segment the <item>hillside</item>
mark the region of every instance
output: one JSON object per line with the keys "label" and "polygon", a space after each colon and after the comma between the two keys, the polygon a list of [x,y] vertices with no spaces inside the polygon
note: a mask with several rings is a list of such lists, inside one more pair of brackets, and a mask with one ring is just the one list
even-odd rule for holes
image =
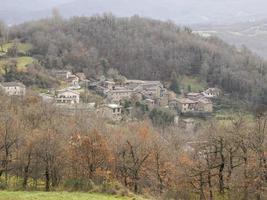
{"label": "hillside", "polygon": [[160,80],[164,82],[169,82],[171,76],[190,76],[199,79],[207,85],[211,87],[217,86],[221,88],[226,92],[245,101],[252,102],[256,104],[260,103],[267,104],[267,79],[266,75],[267,65],[265,61],[255,56],[247,49],[237,49],[216,38],[207,38],[192,34],[189,28],[180,27],[172,23],[137,17],[125,18],[117,18],[111,15],[106,15],[102,16],[89,18],[83,17],[76,17],[69,20],[62,20],[60,16],[56,16],[52,19],[28,23],[11,28],[11,36],[27,43],[31,43],[34,47],[31,51],[32,56],[38,59],[43,66],[48,69],[55,68],[70,68],[74,71],[83,71],[89,76],[95,76],[103,74],[109,68],[114,68],[118,69],[120,73],[129,78],[153,80]]}
{"label": "hillside", "polygon": [[237,45],[235,46],[241,47],[244,45],[246,46],[258,55],[261,56],[266,59],[267,57],[267,42],[266,44],[267,38],[267,22],[266,20],[263,20],[254,22],[246,23],[236,23],[228,25],[213,26],[205,25],[195,26],[194,29],[196,32],[202,35],[211,36],[216,36],[222,38],[222,39],[230,44]]}

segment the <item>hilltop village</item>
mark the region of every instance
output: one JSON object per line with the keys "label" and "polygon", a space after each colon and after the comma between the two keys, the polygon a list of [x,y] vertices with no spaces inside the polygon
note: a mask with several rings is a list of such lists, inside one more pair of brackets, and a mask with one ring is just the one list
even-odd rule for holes
{"label": "hilltop village", "polygon": [[[107,14],[89,17],[74,17],[70,19],[63,19],[55,12],[52,18],[11,26],[0,25],[0,111],[0,200],[10,199],[5,195],[1,198],[3,192],[21,191],[26,194],[26,199],[36,199],[31,192],[50,191],[54,198],[53,192],[75,195],[72,199],[84,199],[79,193],[86,194],[104,193],[107,199],[131,199],[185,200],[192,199],[209,200],[226,199],[245,200],[266,200],[267,149],[267,62],[245,48],[236,48],[214,37],[204,38],[193,33],[189,27],[178,26],[170,21],[165,22],[138,16],[122,18]],[[47,200],[50,193],[39,193]],[[19,193],[14,193],[17,200]]]}
{"label": "hilltop village", "polygon": [[[138,106],[144,111],[150,111],[161,108],[170,111],[173,115],[173,124],[186,129],[193,130],[196,126],[196,122],[191,116],[210,116],[213,112],[213,99],[217,98],[222,94],[219,88],[208,88],[204,91],[196,93],[177,94],[169,90],[159,81],[134,80],[123,78],[123,80],[116,80],[102,76],[97,79],[88,79],[84,73],[73,73],[67,70],[51,70],[51,75],[63,83],[63,87],[59,89],[49,89],[45,92],[39,92],[37,96],[41,97],[44,103],[50,103],[63,110],[67,114],[74,114],[79,111],[88,112],[92,112],[112,122],[118,123],[122,121],[137,120],[137,116],[134,113],[135,107]],[[2,82],[0,86],[8,95],[15,96],[23,96],[27,95],[26,86],[18,82]],[[102,100],[99,102],[90,101],[88,97],[89,93],[93,93]]]}

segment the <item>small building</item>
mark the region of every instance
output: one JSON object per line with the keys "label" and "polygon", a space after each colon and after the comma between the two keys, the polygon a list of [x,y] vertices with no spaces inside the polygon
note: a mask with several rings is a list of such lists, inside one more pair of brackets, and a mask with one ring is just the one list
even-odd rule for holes
{"label": "small building", "polygon": [[217,88],[210,88],[206,90],[202,93],[206,98],[216,98],[220,96],[221,90]]}
{"label": "small building", "polygon": [[203,97],[203,94],[199,93],[190,93],[186,94],[186,97],[192,100],[198,101],[197,100]]}
{"label": "small building", "polygon": [[210,99],[208,99],[204,97],[198,100],[198,111],[208,113],[212,113],[213,111],[213,104]]}
{"label": "small building", "polygon": [[161,82],[159,81],[145,81],[145,83],[141,84],[141,85],[146,93],[149,93],[151,97],[155,98],[159,98],[162,97],[165,91],[163,86]]}
{"label": "small building", "polygon": [[52,72],[51,72],[53,76],[54,76],[59,79],[64,80],[71,78],[69,77],[72,76],[72,72],[68,70],[54,70],[56,69],[52,70]]}
{"label": "small building", "polygon": [[38,95],[41,97],[41,98],[43,102],[48,103],[53,103],[54,101],[54,96],[53,96],[46,94],[42,93]]}
{"label": "small building", "polygon": [[181,98],[176,100],[177,106],[177,107],[181,113],[184,113],[197,111],[198,102],[187,98]]}
{"label": "small building", "polygon": [[19,82],[2,82],[1,84],[0,82],[0,86],[3,91],[8,95],[13,96],[24,96],[26,93],[26,86],[23,84]]}
{"label": "small building", "polygon": [[155,100],[149,99],[145,99],[144,102],[148,107],[150,109],[154,108],[155,106]]}
{"label": "small building", "polygon": [[106,104],[108,105],[104,105],[100,107],[99,112],[100,113],[102,117],[115,121],[120,121],[122,118],[122,106],[121,106],[117,104]]}
{"label": "small building", "polygon": [[167,91],[168,101],[172,101],[172,100],[176,99],[176,93],[175,93],[171,91]]}
{"label": "small building", "polygon": [[110,90],[113,90],[115,87],[115,82],[113,81],[103,81],[102,83],[101,81],[101,86]]}
{"label": "small building", "polygon": [[113,90],[109,90],[107,93],[107,97],[109,101],[114,102],[120,102],[121,100],[130,99],[132,97],[133,93],[133,91],[131,90],[121,88],[119,89]]}
{"label": "small building", "polygon": [[81,81],[86,81],[87,80],[85,74],[83,73],[76,73],[76,75],[79,79]]}
{"label": "small building", "polygon": [[142,92],[144,96],[148,97],[146,98],[150,98],[154,99],[159,98],[163,96],[164,92],[166,92],[161,82],[159,81],[151,81],[133,80],[127,80],[125,85],[126,85],[127,88],[135,91],[136,92]]}
{"label": "small building", "polygon": [[75,88],[80,89],[79,83],[79,79],[78,76],[74,75],[70,75],[68,79],[66,80],[71,87]]}
{"label": "small building", "polygon": [[106,96],[108,95],[108,93],[110,90],[106,88],[99,85],[96,85],[95,89],[94,89],[99,95]]}
{"label": "small building", "polygon": [[61,90],[56,92],[56,103],[71,104],[78,104],[80,101],[80,94],[77,92],[67,89],[63,90]]}
{"label": "small building", "polygon": [[163,95],[162,97],[158,99],[158,102],[159,106],[163,107],[168,106],[169,100],[169,99],[168,95]]}

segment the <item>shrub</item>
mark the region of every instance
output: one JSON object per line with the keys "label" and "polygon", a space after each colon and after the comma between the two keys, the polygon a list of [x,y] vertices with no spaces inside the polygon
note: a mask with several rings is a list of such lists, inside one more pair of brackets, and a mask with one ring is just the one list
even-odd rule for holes
{"label": "shrub", "polygon": [[69,179],[65,181],[64,186],[65,189],[73,191],[90,191],[94,189],[95,185],[91,180],[77,179]]}

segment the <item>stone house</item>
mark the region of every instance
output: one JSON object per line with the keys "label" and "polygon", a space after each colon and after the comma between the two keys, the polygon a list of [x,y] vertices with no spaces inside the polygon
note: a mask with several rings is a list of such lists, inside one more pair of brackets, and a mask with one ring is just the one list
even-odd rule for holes
{"label": "stone house", "polygon": [[205,96],[201,93],[189,93],[185,95],[187,96],[186,97],[192,100],[196,100],[196,101],[201,98]]}
{"label": "stone house", "polygon": [[115,121],[120,121],[122,118],[122,106],[121,106],[117,104],[106,104],[108,105],[104,105],[99,108],[99,112],[102,117]]}
{"label": "stone house", "polygon": [[67,80],[66,80],[68,84],[72,87],[79,89],[80,88],[79,83],[79,77],[75,75],[70,75]]}
{"label": "stone house", "polygon": [[86,81],[86,77],[84,73],[76,73],[76,75],[79,79],[81,81]]}
{"label": "stone house", "polygon": [[56,103],[71,104],[78,104],[80,101],[80,94],[77,92],[67,89],[65,90],[61,90],[56,92],[56,99],[55,97]]}
{"label": "stone house", "polygon": [[161,82],[159,81],[151,81],[133,80],[127,80],[125,84],[125,86],[129,89],[133,90],[136,92],[140,92],[147,98],[155,99],[160,98],[162,97],[165,91],[165,90]]}
{"label": "stone house", "polygon": [[66,80],[70,78],[71,75],[72,77],[72,72],[68,70],[55,70],[55,69],[51,71],[52,75],[59,79],[64,80]]}
{"label": "stone house", "polygon": [[118,88],[114,90],[109,90],[107,93],[107,99],[111,102],[120,102],[122,100],[129,99],[131,98],[133,94],[133,90],[129,90],[125,88]]}
{"label": "stone house", "polygon": [[101,81],[101,86],[110,90],[113,90],[114,89],[116,84],[115,83],[114,81],[103,81],[102,83]]}
{"label": "stone house", "polygon": [[204,97],[202,99],[201,97],[198,101],[198,111],[202,112],[211,113],[213,112],[213,104],[210,99],[208,99]]}
{"label": "stone house", "polygon": [[188,99],[195,101],[197,101],[197,110],[195,111],[201,112],[212,113],[213,111],[213,105],[212,101],[204,96],[203,93],[189,93],[186,95]]}
{"label": "stone house", "polygon": [[221,90],[217,88],[209,88],[202,93],[206,98],[216,98],[220,96]]}
{"label": "stone house", "polygon": [[144,91],[148,94],[153,98],[161,98],[163,95],[165,91],[163,86],[161,82],[159,81],[147,81],[141,85]]}
{"label": "stone house", "polygon": [[42,93],[38,95],[41,97],[41,98],[43,102],[48,103],[53,103],[54,101],[54,96],[53,96],[46,94]]}
{"label": "stone house", "polygon": [[26,86],[24,84],[17,82],[2,82],[1,84],[0,82],[0,87],[7,95],[14,96],[24,96],[26,93]]}
{"label": "stone house", "polygon": [[144,102],[146,104],[150,110],[154,108],[156,103],[155,100],[149,99],[145,99]]}
{"label": "stone house", "polygon": [[180,112],[182,113],[193,112],[197,111],[198,102],[187,98],[181,98],[176,100],[176,105]]}

